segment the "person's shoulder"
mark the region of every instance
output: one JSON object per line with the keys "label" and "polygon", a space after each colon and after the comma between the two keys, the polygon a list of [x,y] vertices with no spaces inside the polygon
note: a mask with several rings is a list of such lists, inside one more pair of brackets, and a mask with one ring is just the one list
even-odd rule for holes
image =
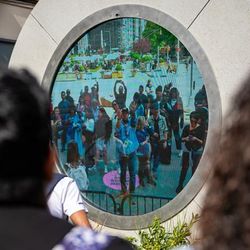
{"label": "person's shoulder", "polygon": [[[74,180],[74,179],[68,176],[66,176],[62,178],[57,184],[54,189],[55,190],[61,190],[61,191],[65,189],[65,190],[70,186],[72,186],[72,183],[76,182]],[[73,172],[71,168],[70,173],[72,173]]]}
{"label": "person's shoulder", "polygon": [[124,240],[117,237],[107,235],[103,233],[99,233],[94,231],[90,229],[79,227],[74,227],[64,238],[60,243],[53,248],[53,250],[65,249],[80,250],[91,250],[89,249],[98,250],[116,249],[127,250],[131,250],[133,249],[131,245],[127,242]]}

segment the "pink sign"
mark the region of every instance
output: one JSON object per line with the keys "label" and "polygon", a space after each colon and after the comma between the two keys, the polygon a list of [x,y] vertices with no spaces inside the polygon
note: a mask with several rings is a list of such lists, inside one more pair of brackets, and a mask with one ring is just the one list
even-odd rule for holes
{"label": "pink sign", "polygon": [[[103,176],[103,181],[105,185],[112,189],[117,190],[121,190],[120,177],[120,176],[116,170],[114,170],[109,172]],[[126,182],[127,188],[129,185],[129,173],[127,170],[126,175]],[[139,179],[137,175],[136,176],[135,188],[139,186]]]}

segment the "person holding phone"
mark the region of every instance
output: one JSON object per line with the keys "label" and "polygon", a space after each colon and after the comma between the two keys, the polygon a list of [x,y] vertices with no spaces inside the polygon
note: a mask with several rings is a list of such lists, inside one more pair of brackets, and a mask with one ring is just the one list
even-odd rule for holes
{"label": "person holding phone", "polygon": [[178,186],[175,193],[179,193],[183,188],[183,186],[189,165],[190,158],[191,156],[192,164],[192,175],[193,175],[199,163],[200,159],[202,155],[205,135],[205,131],[203,126],[201,126],[198,122],[200,118],[198,112],[194,111],[190,113],[190,124],[185,126],[183,130],[181,138],[183,145],[182,163],[182,167]]}

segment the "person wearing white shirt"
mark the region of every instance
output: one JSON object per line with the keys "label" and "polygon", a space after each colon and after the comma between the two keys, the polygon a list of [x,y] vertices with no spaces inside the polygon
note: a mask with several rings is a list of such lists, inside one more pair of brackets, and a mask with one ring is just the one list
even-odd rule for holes
{"label": "person wearing white shirt", "polygon": [[50,212],[53,216],[63,219],[69,218],[73,224],[86,227],[91,227],[87,215],[88,211],[84,204],[83,200],[80,193],[76,183],[72,178],[68,177],[62,175],[62,177],[56,184],[51,192],[47,198],[47,205]]}

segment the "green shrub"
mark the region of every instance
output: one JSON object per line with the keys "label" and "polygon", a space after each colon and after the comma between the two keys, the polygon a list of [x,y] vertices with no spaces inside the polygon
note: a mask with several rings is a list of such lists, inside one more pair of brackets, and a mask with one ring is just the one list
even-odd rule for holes
{"label": "green shrub", "polygon": [[121,64],[117,64],[115,68],[116,71],[122,71],[122,69],[123,69]]}
{"label": "green shrub", "polygon": [[144,62],[150,62],[152,60],[152,56],[148,55],[146,55],[142,57],[141,61]]}
{"label": "green shrub", "polygon": [[174,227],[172,231],[167,232],[167,229],[163,226],[162,226],[159,218],[155,218],[151,224],[148,229],[139,231],[139,240],[133,237],[128,237],[127,240],[131,242],[136,250],[166,250],[171,249],[178,246],[190,244],[189,238],[191,235],[191,229],[194,223],[198,221],[199,217],[196,213],[196,215],[192,215],[190,222],[180,222]]}
{"label": "green shrub", "polygon": [[131,58],[136,59],[140,59],[141,57],[141,55],[139,53],[135,52],[131,52],[130,54]]}
{"label": "green shrub", "polygon": [[160,58],[159,61],[161,63],[165,62],[166,61],[162,58]]}
{"label": "green shrub", "polygon": [[79,71],[82,72],[84,71],[84,69],[83,65],[80,65],[79,67]]}

